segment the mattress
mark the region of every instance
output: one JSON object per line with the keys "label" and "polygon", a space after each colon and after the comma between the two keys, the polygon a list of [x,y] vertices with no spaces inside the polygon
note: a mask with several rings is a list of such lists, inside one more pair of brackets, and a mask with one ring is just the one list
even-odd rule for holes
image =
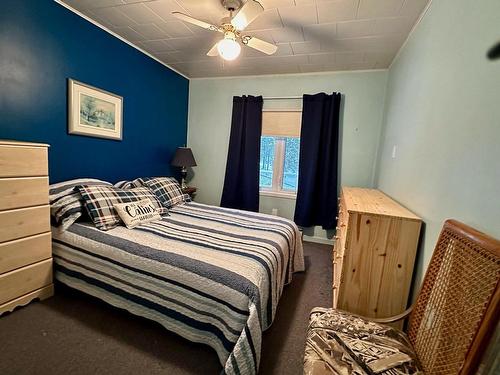
{"label": "mattress", "polygon": [[157,321],[169,330],[189,340],[210,345],[216,352],[226,374],[256,374],[259,366],[262,332],[272,324],[284,285],[291,282],[293,273],[305,270],[301,239],[297,226],[291,221],[274,216],[222,208],[192,202],[177,206],[169,211],[171,216],[131,229],[120,226],[104,233],[88,223],[75,223],[62,233],[53,228],[53,251],[56,279],[69,286],[99,298],[117,307],[125,309],[134,314]]}

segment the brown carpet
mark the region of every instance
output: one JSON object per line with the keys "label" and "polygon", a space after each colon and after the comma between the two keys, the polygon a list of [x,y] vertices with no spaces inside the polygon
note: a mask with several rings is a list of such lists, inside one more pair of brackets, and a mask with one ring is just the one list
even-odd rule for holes
{"label": "brown carpet", "polygon": [[[94,298],[57,283],[55,296],[45,301],[32,303],[0,318],[0,375],[46,374],[63,375],[112,374],[174,374],[219,374],[222,368],[214,351],[207,346],[192,343],[166,330],[157,323],[140,318],[110,306]],[[309,311],[315,306],[331,306],[331,246],[305,243],[306,272],[295,275],[292,283],[286,287],[279,304],[276,318],[271,328],[264,332],[260,374],[302,374],[302,358]]]}

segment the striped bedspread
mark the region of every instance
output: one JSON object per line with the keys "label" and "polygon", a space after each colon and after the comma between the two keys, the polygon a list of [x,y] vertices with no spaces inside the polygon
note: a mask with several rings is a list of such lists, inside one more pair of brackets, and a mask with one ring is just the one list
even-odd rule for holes
{"label": "striped bedspread", "polygon": [[256,374],[259,366],[262,332],[271,325],[284,285],[291,281],[293,273],[304,270],[303,249],[298,229],[293,222],[279,217],[221,208],[192,202],[177,206],[170,211],[170,216],[129,230],[121,226],[106,232],[100,231],[90,224],[74,223],[63,233],[53,230],[53,253],[56,266],[55,276],[59,281],[133,313],[156,321],[168,329],[192,341],[207,344],[216,351],[226,374]]}

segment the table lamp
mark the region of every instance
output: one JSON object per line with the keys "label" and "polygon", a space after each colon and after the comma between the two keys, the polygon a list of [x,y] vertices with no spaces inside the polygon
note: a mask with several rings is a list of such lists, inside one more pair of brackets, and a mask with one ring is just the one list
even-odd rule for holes
{"label": "table lamp", "polygon": [[188,188],[185,181],[187,174],[187,167],[193,167],[197,165],[192,152],[190,148],[186,147],[178,147],[174,156],[171,162],[171,166],[181,167],[181,185],[182,189]]}

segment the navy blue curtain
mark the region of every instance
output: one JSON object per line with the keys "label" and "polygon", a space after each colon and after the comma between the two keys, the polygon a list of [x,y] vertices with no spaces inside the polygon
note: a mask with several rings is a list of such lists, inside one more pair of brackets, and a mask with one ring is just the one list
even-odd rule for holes
{"label": "navy blue curtain", "polygon": [[300,144],[299,171],[297,195],[294,220],[298,226],[307,227],[320,225],[325,229],[334,229],[336,224],[337,197],[338,163],[339,115],[340,110],[341,94],[337,93],[331,95],[321,94],[303,96],[303,107]]}
{"label": "navy blue curtain", "polygon": [[260,152],[260,140],[262,128],[262,112],[263,100],[262,96],[245,96],[241,97],[233,97],[233,106],[231,130],[225,177],[221,203],[221,207],[233,208],[251,211],[258,212],[259,208],[259,174]]}

